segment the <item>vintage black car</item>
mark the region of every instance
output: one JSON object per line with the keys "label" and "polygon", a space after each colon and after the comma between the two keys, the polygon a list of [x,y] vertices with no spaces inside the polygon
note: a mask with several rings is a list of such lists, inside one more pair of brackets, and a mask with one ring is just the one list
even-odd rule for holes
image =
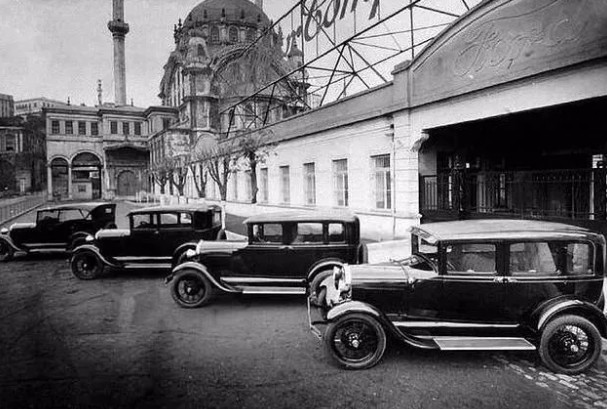
{"label": "vintage black car", "polygon": [[102,273],[105,267],[117,269],[169,269],[180,262],[188,250],[193,250],[201,239],[208,240],[225,239],[226,234],[222,227],[221,207],[217,206],[197,205],[178,205],[176,206],[162,206],[141,208],[130,212],[127,216],[129,220],[129,229],[100,230],[94,236],[90,235],[85,239],[85,243],[77,247],[73,252],[70,262],[72,273],[80,279],[94,279]]}
{"label": "vintage black car", "polygon": [[365,256],[364,246],[360,243],[359,219],[353,214],[342,212],[323,212],[300,211],[284,213],[264,214],[251,217],[244,221],[247,227],[248,241],[200,242],[195,251],[190,253],[191,260],[176,267],[167,279],[173,298],[178,305],[187,308],[199,307],[210,302],[214,292],[254,294],[305,294],[309,286],[313,287],[327,277],[331,277],[333,268],[344,264],[360,262]]}
{"label": "vintage black car", "polygon": [[320,294],[312,294],[309,299],[310,327],[322,339],[328,354],[339,366],[350,369],[370,368],[380,360],[386,347],[386,334],[415,347],[444,350],[537,350],[543,363],[553,371],[574,374],[585,370],[596,362],[601,352],[601,336],[607,337],[603,284],[605,267],[605,240],[603,236],[578,227],[555,223],[514,220],[477,220],[425,224],[412,229],[412,253],[410,257],[379,264],[349,265],[334,269],[334,276],[322,283]]}
{"label": "vintage black car", "polygon": [[0,261],[10,260],[16,252],[35,253],[61,252],[70,251],[83,241],[85,237],[103,228],[115,228],[115,204],[95,202],[93,203],[74,203],[48,207],[38,210],[35,223],[14,223],[9,229],[3,228],[0,232]]}

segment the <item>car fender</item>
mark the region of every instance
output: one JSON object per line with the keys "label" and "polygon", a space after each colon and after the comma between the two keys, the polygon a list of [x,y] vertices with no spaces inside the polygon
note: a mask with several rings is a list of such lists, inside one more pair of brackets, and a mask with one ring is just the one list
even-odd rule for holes
{"label": "car fender", "polygon": [[4,241],[12,248],[17,251],[27,251],[17,246],[13,241],[9,235],[1,235],[0,238],[0,240]]}
{"label": "car fender", "polygon": [[233,293],[240,292],[232,288],[226,286],[221,283],[212,276],[208,270],[204,265],[197,262],[189,261],[191,262],[186,262],[174,268],[169,276],[165,280],[165,284],[171,281],[177,273],[187,269],[191,269],[196,271],[205,276],[215,287],[220,289],[223,291]]}
{"label": "car fender", "polygon": [[603,337],[607,337],[607,319],[601,310],[597,306],[585,301],[577,299],[565,298],[551,301],[539,307],[532,315],[532,319],[531,324],[533,329],[541,332],[552,318],[558,315],[568,313],[584,316],[595,324]]}
{"label": "car fender", "polygon": [[84,244],[79,246],[74,249],[72,254],[75,255],[78,253],[82,252],[87,251],[93,252],[102,262],[108,266],[116,268],[120,268],[121,266],[109,261],[108,259],[104,257],[96,246],[91,244]]}
{"label": "car fender", "polygon": [[83,239],[87,237],[88,236],[94,236],[90,233],[85,231],[79,231],[70,235],[68,242],[69,243],[71,243],[78,239],[82,238]]}
{"label": "car fender", "polygon": [[188,242],[183,244],[182,244],[174,251],[172,256],[173,262],[176,262],[179,255],[183,252],[188,250],[189,249],[195,250],[198,243],[194,242]]}
{"label": "car fender", "polygon": [[321,271],[326,270],[332,270],[336,266],[341,267],[346,263],[342,260],[337,258],[330,258],[328,259],[324,259],[317,262],[311,267],[307,275],[307,282],[311,282],[317,274]]}

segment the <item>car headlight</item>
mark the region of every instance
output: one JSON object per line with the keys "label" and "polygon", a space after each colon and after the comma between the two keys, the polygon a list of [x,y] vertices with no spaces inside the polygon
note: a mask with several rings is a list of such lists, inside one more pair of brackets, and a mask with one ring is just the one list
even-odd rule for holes
{"label": "car headlight", "polygon": [[94,241],[94,237],[91,235],[86,235],[84,239],[85,242],[92,242]]}
{"label": "car headlight", "polygon": [[344,275],[343,267],[337,266],[336,265],[333,269],[333,278],[334,286],[336,290],[339,289],[341,279],[342,280],[343,279]]}
{"label": "car headlight", "polygon": [[333,272],[333,280],[335,289],[341,292],[345,292],[349,291],[351,282],[351,274],[350,265],[346,264],[340,267],[334,267]]}
{"label": "car headlight", "polygon": [[192,249],[187,249],[185,253],[186,258],[190,259],[190,258],[194,257],[197,253],[198,252]]}
{"label": "car headlight", "polygon": [[0,229],[0,233],[3,234],[8,234],[9,232],[9,230],[5,227],[4,227]]}

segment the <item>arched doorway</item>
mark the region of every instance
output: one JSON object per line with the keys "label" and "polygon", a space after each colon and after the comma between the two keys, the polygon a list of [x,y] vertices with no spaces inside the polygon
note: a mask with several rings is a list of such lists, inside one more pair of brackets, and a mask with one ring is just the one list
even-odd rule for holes
{"label": "arched doorway", "polygon": [[72,197],[75,199],[97,199],[101,197],[101,161],[94,153],[84,152],[75,156],[72,161]]}
{"label": "arched doorway", "polygon": [[137,178],[134,172],[129,170],[127,170],[120,173],[117,180],[117,196],[135,196],[137,189],[138,184],[137,182]]}
{"label": "arched doorway", "polygon": [[68,194],[68,161],[63,158],[53,158],[50,163],[52,179],[52,195],[55,200],[67,199],[69,195]]}

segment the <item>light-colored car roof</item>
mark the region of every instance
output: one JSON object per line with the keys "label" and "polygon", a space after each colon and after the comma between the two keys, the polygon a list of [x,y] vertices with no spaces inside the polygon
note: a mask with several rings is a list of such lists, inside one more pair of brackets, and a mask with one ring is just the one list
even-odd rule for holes
{"label": "light-colored car roof", "polygon": [[135,214],[156,212],[154,213],[167,212],[186,212],[193,211],[204,212],[208,211],[212,209],[219,209],[219,206],[202,204],[184,204],[182,205],[151,206],[133,210],[129,212],[129,215]]}
{"label": "light-colored car roof", "polygon": [[410,230],[429,242],[463,240],[490,240],[537,239],[554,239],[559,238],[566,239],[594,237],[598,235],[585,228],[561,223],[541,221],[506,219],[484,219],[480,220],[471,220],[429,223],[414,227]]}
{"label": "light-colored car roof", "polygon": [[342,211],[336,210],[334,211],[328,210],[326,211],[297,211],[285,212],[265,213],[252,216],[246,219],[243,223],[270,223],[274,222],[278,223],[283,222],[316,222],[325,221],[348,222],[354,222],[358,220],[358,217],[349,211]]}

